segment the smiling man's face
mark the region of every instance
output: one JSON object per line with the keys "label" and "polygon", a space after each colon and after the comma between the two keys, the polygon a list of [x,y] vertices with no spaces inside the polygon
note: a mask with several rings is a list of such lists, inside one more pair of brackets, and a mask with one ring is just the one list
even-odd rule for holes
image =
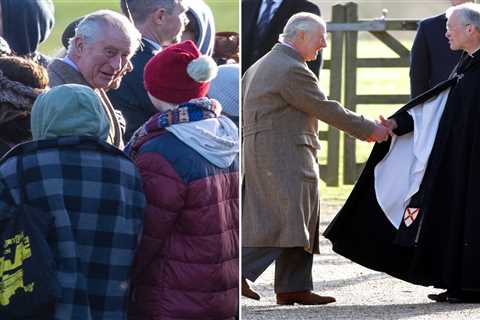
{"label": "smiling man's face", "polygon": [[104,89],[109,88],[114,80],[118,80],[118,77],[121,71],[124,70],[133,54],[131,51],[131,44],[128,38],[118,30],[111,26],[107,26],[103,31],[103,35],[99,35],[98,39],[91,43],[80,38],[75,39],[76,43],[77,60],[76,63],[80,72],[88,83],[94,88],[100,88]]}

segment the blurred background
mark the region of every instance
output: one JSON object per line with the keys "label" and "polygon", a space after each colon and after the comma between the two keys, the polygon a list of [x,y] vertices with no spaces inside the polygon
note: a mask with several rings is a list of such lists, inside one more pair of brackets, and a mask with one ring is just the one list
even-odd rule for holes
{"label": "blurred background", "polygon": [[[49,55],[55,55],[61,47],[61,35],[67,25],[76,18],[99,9],[111,9],[120,12],[120,0],[53,0],[55,7],[55,26],[52,33],[46,42],[40,46],[40,51]],[[233,31],[238,32],[239,28],[239,0],[205,0],[212,10],[214,16],[217,31]],[[196,0],[187,0],[191,2]]]}
{"label": "blurred background", "polygon": [[[372,18],[381,16],[381,10],[385,8],[389,10],[388,17],[393,18],[420,18],[438,14],[445,10],[451,3],[447,0],[421,0],[417,1],[413,0],[358,0],[357,2],[360,7],[359,13],[361,18]],[[325,18],[329,21],[333,4],[345,2],[343,1],[310,0],[318,5],[319,5]]]}

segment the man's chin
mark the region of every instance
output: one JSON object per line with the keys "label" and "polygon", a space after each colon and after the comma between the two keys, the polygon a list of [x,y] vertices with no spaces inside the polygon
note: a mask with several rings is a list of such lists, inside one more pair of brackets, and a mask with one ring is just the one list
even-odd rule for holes
{"label": "man's chin", "polygon": [[450,48],[453,52],[454,51],[460,50],[460,48],[459,48],[452,43],[450,43]]}

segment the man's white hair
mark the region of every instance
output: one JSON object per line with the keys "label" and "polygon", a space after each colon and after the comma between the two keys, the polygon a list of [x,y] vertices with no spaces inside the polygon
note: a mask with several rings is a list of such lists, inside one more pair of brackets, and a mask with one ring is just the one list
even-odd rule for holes
{"label": "man's white hair", "polygon": [[71,52],[74,41],[77,37],[80,37],[88,43],[94,43],[103,35],[103,31],[107,26],[111,26],[120,32],[129,39],[130,45],[130,50],[132,53],[136,51],[140,45],[141,41],[141,34],[127,17],[121,14],[111,10],[98,10],[86,16],[80,22],[75,30],[75,36],[70,39],[67,54]]}
{"label": "man's white hair", "polygon": [[455,6],[451,7],[447,9],[446,14],[447,18],[451,18],[449,17],[454,13],[452,12],[457,12],[458,16],[461,20],[462,23],[467,24],[472,24],[480,33],[480,4],[470,3],[465,3]]}
{"label": "man's white hair", "polygon": [[299,31],[303,31],[307,33],[311,32],[315,30],[320,26],[326,26],[325,21],[319,16],[312,13],[304,12],[300,12],[290,17],[285,26],[282,34],[280,34],[279,38],[281,41],[285,39],[292,39],[296,36]]}

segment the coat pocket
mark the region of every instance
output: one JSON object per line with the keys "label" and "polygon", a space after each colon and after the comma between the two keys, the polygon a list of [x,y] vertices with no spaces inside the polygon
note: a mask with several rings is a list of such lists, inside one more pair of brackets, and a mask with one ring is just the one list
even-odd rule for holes
{"label": "coat pocket", "polygon": [[312,134],[302,134],[295,137],[296,148],[299,156],[301,158],[299,162],[299,168],[303,177],[304,181],[309,182],[313,182],[318,183],[319,177],[319,165],[317,157],[317,151],[320,150],[320,143],[316,135]]}

